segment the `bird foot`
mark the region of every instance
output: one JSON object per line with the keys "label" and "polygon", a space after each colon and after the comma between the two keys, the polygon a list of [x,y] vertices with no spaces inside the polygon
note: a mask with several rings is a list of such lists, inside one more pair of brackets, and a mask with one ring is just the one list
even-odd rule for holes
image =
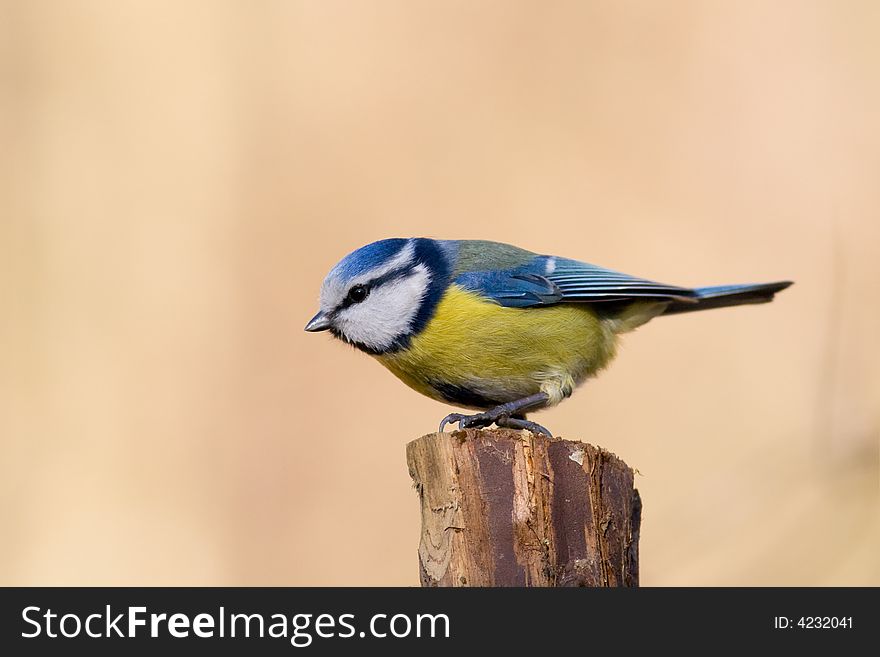
{"label": "bird foot", "polygon": [[511,416],[509,410],[502,405],[484,412],[471,415],[455,413],[450,414],[441,421],[439,431],[443,432],[447,424],[458,424],[460,429],[487,427],[494,423],[497,427],[516,429],[523,429],[552,438],[552,433],[544,427],[536,423],[527,420],[523,417]]}

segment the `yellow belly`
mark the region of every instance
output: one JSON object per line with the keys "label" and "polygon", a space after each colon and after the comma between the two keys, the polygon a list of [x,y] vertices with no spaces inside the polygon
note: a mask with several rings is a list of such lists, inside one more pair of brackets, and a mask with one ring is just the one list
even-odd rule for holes
{"label": "yellow belly", "polygon": [[381,363],[413,389],[440,401],[451,401],[450,390],[466,390],[473,394],[467,399],[459,398],[454,404],[481,408],[518,399],[543,391],[550,395],[550,404],[557,403],[570,394],[576,385],[602,368],[614,357],[616,337],[612,322],[600,318],[587,304],[569,304],[523,309],[503,307],[452,284],[438,305],[434,317],[403,351],[375,356]]}

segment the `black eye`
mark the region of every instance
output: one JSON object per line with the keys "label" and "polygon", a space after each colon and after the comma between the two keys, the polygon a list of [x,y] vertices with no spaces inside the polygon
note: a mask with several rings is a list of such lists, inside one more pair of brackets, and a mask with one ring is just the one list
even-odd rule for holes
{"label": "black eye", "polygon": [[352,303],[360,303],[369,295],[369,287],[362,285],[355,285],[348,291],[347,299]]}

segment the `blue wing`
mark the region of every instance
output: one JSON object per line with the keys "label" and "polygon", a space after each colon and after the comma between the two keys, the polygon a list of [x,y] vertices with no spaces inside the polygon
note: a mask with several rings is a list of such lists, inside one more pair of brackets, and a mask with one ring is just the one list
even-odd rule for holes
{"label": "blue wing", "polygon": [[504,270],[462,272],[453,282],[465,289],[477,292],[504,306],[513,307],[529,307],[562,303],[587,303],[614,302],[657,299],[687,303],[696,301],[697,293],[692,289],[667,285],[631,276],[590,264],[568,259],[549,256],[537,256],[521,266]]}
{"label": "blue wing", "polygon": [[555,284],[542,276],[518,268],[513,270],[468,272],[460,275],[453,282],[465,289],[476,292],[495,301],[504,307],[528,307],[540,305],[551,305],[563,301],[563,294]]}

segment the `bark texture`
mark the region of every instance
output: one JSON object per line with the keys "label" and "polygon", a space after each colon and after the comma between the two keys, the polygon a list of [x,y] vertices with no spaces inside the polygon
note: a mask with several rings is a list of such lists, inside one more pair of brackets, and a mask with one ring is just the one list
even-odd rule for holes
{"label": "bark texture", "polygon": [[421,501],[422,527],[418,556],[422,586],[638,586],[638,546],[641,506],[638,491],[633,488],[633,470],[610,452],[581,442],[549,438],[527,432],[502,429],[469,430],[430,434],[407,444],[408,467]]}

